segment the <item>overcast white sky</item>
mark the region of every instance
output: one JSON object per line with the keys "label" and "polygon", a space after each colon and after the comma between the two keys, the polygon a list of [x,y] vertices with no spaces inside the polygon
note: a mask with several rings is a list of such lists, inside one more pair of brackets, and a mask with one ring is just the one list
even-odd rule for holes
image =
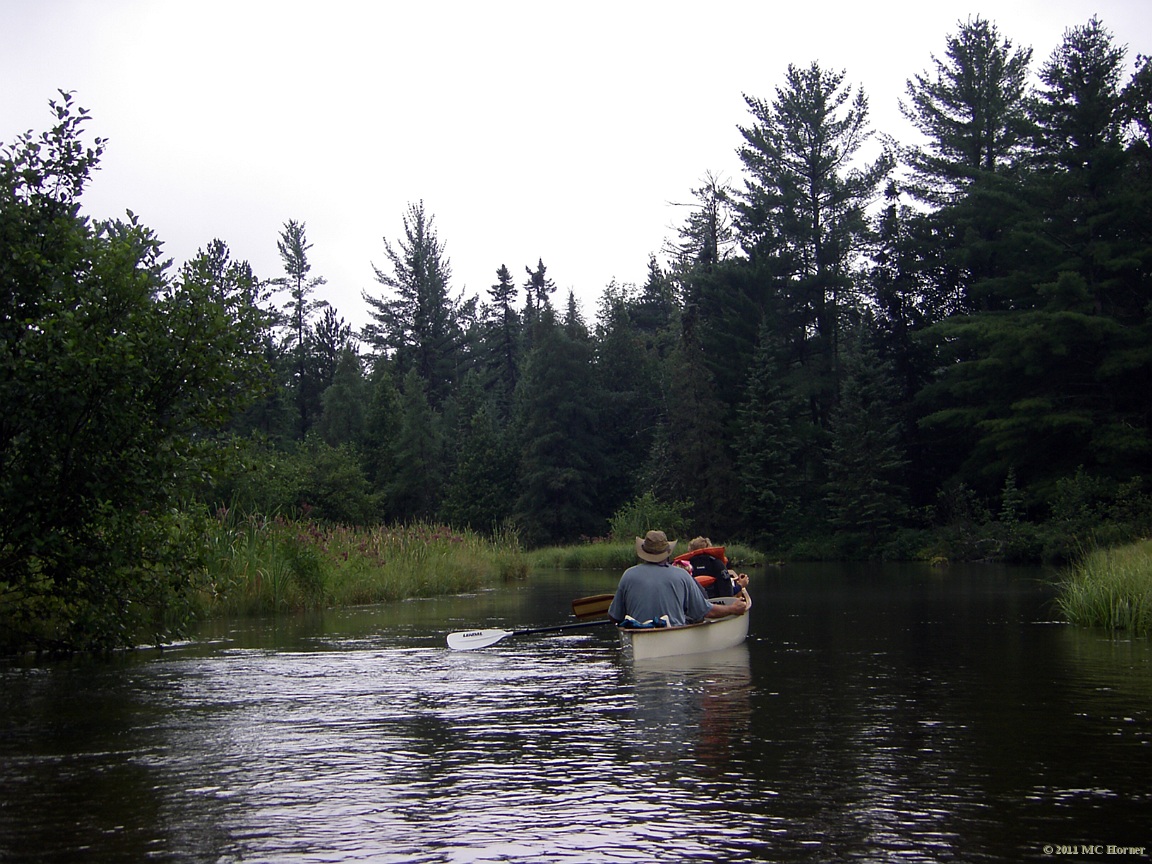
{"label": "overcast white sky", "polygon": [[177,266],[218,236],[263,279],[282,275],[275,241],[287,219],[306,222],[313,275],[327,278],[324,295],[355,328],[368,320],[361,291],[381,292],[371,265],[385,265],[382,237],[398,240],[407,204],[423,199],[451,261],[454,291],[486,296],[502,263],[522,285],[527,267],[542,259],[563,295],[574,288],[590,323],[605,284],[643,282],[650,253],[657,253],[685,214],[669,202],[685,201],[707,170],[739,182],[737,126],[750,120],[742,93],[771,100],[789,63],[840,70],[870,98],[874,130],[910,140],[897,106],[907,79],[927,69],[959,22],[977,14],[996,23],[1002,35],[1033,50],[1036,70],[1059,44],[1065,30],[1097,14],[1130,54],[1152,53],[1152,5],[1146,0],[941,0],[905,2],[754,2],[750,0],[565,2],[369,2],[361,0],[0,0],[0,141],[8,145],[22,132],[51,126],[48,101],[64,88],[92,113],[88,133],[109,139],[105,157],[85,199],[87,212],[98,217],[122,216],[129,208],[157,233]]}

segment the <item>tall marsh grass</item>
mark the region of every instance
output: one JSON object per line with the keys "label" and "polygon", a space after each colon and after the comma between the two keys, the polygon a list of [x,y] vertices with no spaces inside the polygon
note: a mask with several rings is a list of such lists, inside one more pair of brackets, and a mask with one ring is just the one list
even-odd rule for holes
{"label": "tall marsh grass", "polygon": [[210,525],[205,538],[205,577],[200,606],[204,614],[250,614],[385,602],[414,596],[460,593],[494,581],[521,578],[527,574],[526,562],[514,535],[491,540],[472,532],[460,532],[423,522],[399,527],[354,528],[258,516],[239,516],[224,510]]}
{"label": "tall marsh grass", "polygon": [[[542,548],[525,553],[531,566],[537,569],[574,569],[622,571],[638,562],[633,541],[621,542],[613,539],[579,545]],[[748,547],[734,544],[726,547],[726,553],[732,567],[739,569],[748,568],[760,563],[759,553]],[[688,551],[687,542],[680,540],[676,548],[677,555]]]}
{"label": "tall marsh grass", "polygon": [[1146,635],[1152,632],[1152,539],[1117,548],[1094,550],[1072,568],[1061,582],[1057,605],[1066,620],[1077,625],[1105,627],[1115,631],[1124,630],[1136,635]]}

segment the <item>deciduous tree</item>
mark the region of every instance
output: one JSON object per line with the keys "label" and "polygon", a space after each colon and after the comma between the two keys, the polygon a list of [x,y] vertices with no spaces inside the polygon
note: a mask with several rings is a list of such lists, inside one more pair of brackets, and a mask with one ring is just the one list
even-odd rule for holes
{"label": "deciduous tree", "polygon": [[177,280],[168,280],[157,238],[130,213],[127,221],[92,221],[79,214],[80,196],[104,149],[100,138],[89,148],[81,139],[86,115],[66,92],[53,106],[57,125],[37,138],[29,131],[0,154],[0,452],[0,649],[107,649],[160,638],[182,625],[182,600],[194,584],[195,552],[172,541],[179,534],[175,507],[209,468],[210,433],[224,425],[267,381],[260,341],[266,322],[252,301],[257,289],[249,267],[232,262],[220,242],[185,267]]}

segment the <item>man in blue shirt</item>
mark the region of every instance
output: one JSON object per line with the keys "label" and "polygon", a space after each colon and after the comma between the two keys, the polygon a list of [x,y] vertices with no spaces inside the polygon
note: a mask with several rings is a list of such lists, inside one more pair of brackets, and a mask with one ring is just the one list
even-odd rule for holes
{"label": "man in blue shirt", "polygon": [[648,531],[644,538],[636,538],[636,553],[641,562],[627,569],[622,576],[608,612],[608,617],[619,625],[630,616],[636,623],[658,622],[667,615],[667,626],[678,626],[733,614],[744,614],[747,605],[742,601],[724,605],[712,604],[695,580],[683,569],[669,563],[676,541],[669,542],[663,531]]}

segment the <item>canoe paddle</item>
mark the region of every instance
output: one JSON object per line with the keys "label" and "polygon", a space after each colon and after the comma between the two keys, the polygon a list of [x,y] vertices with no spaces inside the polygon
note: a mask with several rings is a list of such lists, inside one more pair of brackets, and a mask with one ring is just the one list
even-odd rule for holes
{"label": "canoe paddle", "polygon": [[585,619],[595,617],[601,617],[606,615],[614,596],[613,594],[600,594],[572,600],[572,609],[574,616],[578,619]]}
{"label": "canoe paddle", "polygon": [[507,637],[540,633],[547,633],[606,624],[610,622],[606,619],[597,621],[587,621],[578,623],[510,631],[495,629],[476,630],[455,632],[448,634],[447,639],[448,647],[453,650],[471,650],[487,647]]}

